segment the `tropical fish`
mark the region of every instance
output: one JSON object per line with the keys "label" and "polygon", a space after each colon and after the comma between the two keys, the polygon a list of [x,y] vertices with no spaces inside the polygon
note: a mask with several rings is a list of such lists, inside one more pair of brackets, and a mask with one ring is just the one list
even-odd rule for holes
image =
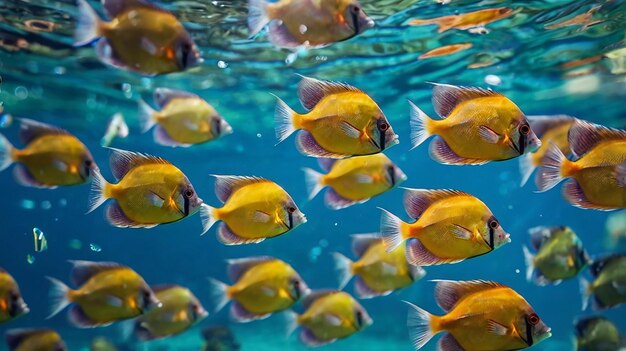
{"label": "tropical fish", "polygon": [[394,291],[403,288],[424,277],[426,273],[423,268],[408,264],[403,248],[399,247],[391,252],[387,252],[383,241],[378,234],[360,234],[352,236],[352,247],[354,255],[358,257],[357,261],[352,261],[340,253],[333,253],[340,284],[339,288],[343,289],[353,276],[357,276],[355,284],[355,294],[362,299],[388,295]]}
{"label": "tropical fish", "polygon": [[410,264],[421,266],[426,266],[450,263],[456,263],[466,259],[486,254],[511,241],[509,235],[504,230],[489,208],[479,199],[467,193],[454,190],[405,189],[404,206],[410,217],[418,219],[413,223],[407,223],[384,209],[381,220],[381,233],[388,252],[393,251],[402,244],[405,240],[414,239],[407,242],[406,257]]}
{"label": "tropical fish", "polygon": [[299,114],[294,111],[279,98],[275,112],[275,129],[277,137],[280,143],[295,131],[301,129],[297,138],[297,148],[302,154],[315,157],[338,158],[379,153],[389,147],[398,144],[398,138],[384,114],[377,104],[366,94],[360,90],[347,84],[328,81],[323,81],[303,76],[298,88],[298,94],[300,101],[308,113],[304,114]]}
{"label": "tropical fish", "polygon": [[139,103],[139,118],[142,125],[142,130],[146,132],[155,126],[154,133],[154,140],[159,144],[167,146],[180,146],[184,147],[207,142],[232,133],[232,128],[211,105],[197,95],[187,92],[161,88],[157,88],[154,94],[154,102],[161,110],[157,112],[141,99]]}
{"label": "tropical fish", "polygon": [[151,287],[157,299],[162,305],[159,309],[154,309],[138,317],[134,322],[134,332],[138,339],[143,341],[159,339],[179,334],[187,330],[208,316],[208,312],[203,307],[194,294],[188,289],[184,287],[176,285],[162,285]]}
{"label": "tropical fish", "polygon": [[603,317],[597,316],[592,316],[579,319],[575,322],[576,345],[577,351],[619,351],[622,344],[622,338],[618,329],[611,321]]}
{"label": "tropical fish", "polygon": [[541,193],[552,188],[565,178],[572,178],[563,186],[563,195],[568,202],[574,206],[587,209],[606,210],[612,210],[626,207],[626,131],[609,128],[578,120],[570,129],[568,138],[571,149],[577,160],[569,161],[556,145],[550,146],[542,161],[543,165],[536,178],[536,185]]}
{"label": "tropical fish", "polygon": [[439,280],[435,289],[435,297],[438,304],[447,314],[440,316],[436,316],[408,302],[409,306],[408,326],[411,339],[416,350],[421,349],[436,333],[446,332],[439,342],[438,350],[445,351],[480,350],[518,350],[528,348],[550,337],[550,329],[540,318],[528,302],[514,290],[497,282],[477,280],[471,281],[453,281]]}
{"label": "tropical fish", "polygon": [[234,176],[215,176],[215,193],[224,206],[220,208],[214,208],[204,205],[201,213],[205,229],[209,228],[218,221],[222,221],[218,229],[218,240],[226,245],[235,245],[255,243],[284,234],[306,222],[306,217],[299,209],[289,194],[277,184],[269,180],[256,177]]}
{"label": "tropical fish", "polygon": [[91,154],[85,145],[67,131],[50,125],[28,119],[20,119],[20,140],[27,146],[21,150],[13,147],[7,139],[0,134],[0,171],[15,163],[14,174],[17,182],[25,186],[41,188],[54,188],[58,186],[82,184],[88,181],[91,172],[98,169]]}
{"label": "tropical fish", "polygon": [[6,340],[10,351],[67,351],[67,346],[59,334],[55,330],[44,328],[38,329],[13,329],[6,332]]}
{"label": "tropical fish", "polygon": [[101,140],[100,144],[105,147],[109,146],[115,138],[126,138],[129,133],[129,129],[121,113],[117,113],[112,116],[110,120],[104,135]]}
{"label": "tropical fish", "polygon": [[583,299],[582,309],[585,310],[588,304],[589,298],[593,296],[592,303],[593,310],[601,310],[611,308],[621,304],[626,303],[626,255],[622,254],[613,254],[594,260],[590,268],[590,271],[594,280],[590,283],[582,277],[580,280],[580,288]]}
{"label": "tropical fish", "polygon": [[393,188],[408,178],[385,154],[380,153],[372,155],[360,156],[340,160],[328,159],[318,159],[320,166],[328,173],[322,174],[308,168],[303,168],[310,200],[325,187],[329,188],[325,195],[325,202],[331,209],[341,209],[358,203],[362,203]]}
{"label": "tropical fish", "polygon": [[299,336],[301,342],[310,347],[316,347],[332,343],[338,339],[346,338],[362,330],[373,323],[373,321],[364,308],[349,294],[341,291],[329,290],[313,292],[304,299],[303,304],[305,311],[299,315],[291,311],[286,312],[288,321],[288,335],[300,326],[301,330]]}
{"label": "tropical fish", "polygon": [[417,147],[432,135],[438,135],[430,144],[429,154],[432,158],[441,163],[457,165],[468,164],[482,164],[492,161],[499,161],[514,158],[529,152],[533,152],[541,146],[541,142],[534,133],[523,113],[511,100],[496,92],[479,88],[463,87],[440,84],[434,84],[432,101],[435,110],[444,120],[433,120],[409,100],[411,107],[411,140],[413,148]]}
{"label": "tropical fish", "polygon": [[86,0],[78,0],[78,7],[79,15],[74,37],[76,46],[82,46],[90,43],[98,39],[96,50],[98,58],[103,62],[114,67],[130,70],[147,75],[156,75],[182,71],[198,65],[203,62],[198,49],[183,25],[179,22],[173,14],[143,0],[109,0],[103,1],[104,9],[112,20],[108,22],[102,21]]}
{"label": "tropical fish", "polygon": [[29,313],[29,309],[22,296],[18,285],[12,276],[8,272],[1,268],[0,269],[0,324],[9,321],[25,314]]}
{"label": "tropical fish", "polygon": [[438,32],[441,33],[451,29],[466,30],[470,30],[478,28],[483,28],[488,24],[503,19],[512,15],[514,11],[510,8],[506,7],[501,7],[497,8],[489,8],[467,13],[460,14],[427,19],[414,19],[409,22],[409,25],[416,26],[435,24],[439,27]]}
{"label": "tropical fish", "polygon": [[132,269],[113,262],[69,261],[73,264],[72,275],[73,284],[80,287],[76,290],[72,290],[62,282],[54,278],[46,277],[51,281],[52,287],[50,295],[52,304],[50,318],[57,314],[70,304],[69,317],[70,323],[79,328],[89,328],[109,325],[114,322],[133,318],[148,312],[154,308],[161,307],[161,303],[141,276]]}
{"label": "tropical fish", "polygon": [[269,39],[276,47],[283,48],[310,47],[322,47],[337,42],[349,39],[361,33],[374,26],[374,21],[366,15],[361,6],[357,0],[327,0],[323,1],[305,0],[282,0],[275,2],[270,2],[263,0],[249,0],[248,27],[252,36],[258,34],[263,28],[269,24]]}
{"label": "tropical fish", "polygon": [[119,351],[117,345],[107,338],[105,337],[100,337],[93,338],[90,343],[89,351]]}
{"label": "tropical fish", "polygon": [[526,265],[526,280],[533,281],[538,285],[543,286],[550,284],[559,284],[562,280],[574,277],[586,267],[592,261],[584,249],[582,243],[575,233],[568,227],[536,227],[529,230],[532,245],[537,254],[533,255],[524,245],[523,249]]}
{"label": "tropical fish", "polygon": [[524,186],[527,181],[530,177],[534,170],[542,165],[541,161],[552,143],[560,149],[563,154],[570,155],[570,148],[568,140],[568,133],[576,118],[565,115],[555,115],[553,116],[526,116],[531,128],[535,133],[541,142],[541,146],[533,153],[527,153],[519,158],[519,166],[522,177],[521,186]]}
{"label": "tropical fish", "polygon": [[202,351],[235,351],[240,349],[240,345],[232,332],[228,327],[224,326],[213,326],[202,329],[202,336],[205,341]]}
{"label": "tropical fish", "polygon": [[[106,213],[106,218],[111,225],[118,227],[145,228],[152,228],[159,224],[175,222],[198,212],[203,205],[203,201],[198,197],[193,186],[185,175],[176,167],[166,160],[154,156],[111,148],[112,152],[110,164],[114,176],[119,182],[115,184],[108,183],[97,170],[93,172],[93,179],[88,213],[93,211],[108,199],[116,200],[108,205]],[[209,229],[206,226],[204,232]]]}
{"label": "tropical fish", "polygon": [[472,47],[474,45],[470,43],[461,43],[455,44],[447,45],[435,48],[419,56],[418,59],[423,59],[450,55],[458,52],[466,50]]}
{"label": "tropical fish", "polygon": [[231,286],[210,278],[212,294],[215,308],[218,311],[230,301],[232,301],[230,312],[231,317],[238,322],[247,322],[267,318],[273,313],[285,310],[293,306],[299,299],[307,294],[309,290],[306,284],[295,270],[288,264],[281,260],[266,256],[228,260],[228,273],[230,280],[235,283]]}
{"label": "tropical fish", "polygon": [[34,229],[33,227],[34,247],[34,251],[37,252],[41,252],[47,250],[48,248],[47,244],[47,240],[44,234],[40,229],[35,227]]}

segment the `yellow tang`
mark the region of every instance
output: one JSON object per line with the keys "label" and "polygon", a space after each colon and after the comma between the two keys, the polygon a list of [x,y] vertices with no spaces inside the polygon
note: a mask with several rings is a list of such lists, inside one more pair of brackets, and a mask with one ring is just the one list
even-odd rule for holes
{"label": "yellow tang", "polygon": [[[88,213],[93,211],[108,199],[116,200],[107,207],[106,217],[109,223],[117,227],[150,228],[160,224],[175,222],[198,212],[203,205],[203,201],[198,197],[193,186],[187,177],[176,167],[166,160],[161,158],[139,153],[116,149],[112,149],[112,154],[110,160],[111,169],[115,177],[120,181],[116,184],[109,184],[98,171],[94,173]],[[209,227],[205,227],[204,233]]]}
{"label": "yellow tang", "polygon": [[50,295],[52,304],[50,318],[57,314],[70,304],[69,319],[71,324],[80,328],[90,328],[98,326],[106,326],[118,321],[134,318],[162,305],[161,304],[143,278],[133,270],[117,263],[110,262],[69,261],[73,264],[72,275],[72,282],[80,288],[74,291],[57,279],[48,277],[52,284]]}
{"label": "yellow tang", "polygon": [[379,153],[389,147],[398,144],[398,138],[383,112],[371,97],[355,87],[342,83],[318,80],[303,76],[297,91],[301,103],[309,112],[305,114],[299,114],[289,108],[283,101],[279,99],[275,111],[275,131],[280,143],[298,129],[297,147],[304,155],[316,157],[338,158]]}
{"label": "yellow tang", "polygon": [[97,57],[103,62],[114,67],[131,70],[147,75],[155,75],[182,71],[198,65],[203,61],[197,47],[184,27],[173,14],[152,4],[145,0],[107,0],[103,2],[104,8],[111,19],[110,23],[102,21],[86,0],[78,0],[78,21],[75,33],[75,45],[80,46],[88,44],[99,38],[96,49]]}
{"label": "yellow tang", "polygon": [[20,150],[13,147],[5,137],[0,134],[0,171],[15,163],[14,175],[18,183],[25,186],[41,188],[55,188],[59,186],[82,184],[89,180],[90,172],[98,169],[90,152],[82,142],[65,130],[46,124],[27,119],[20,119],[20,139],[26,147]]}
{"label": "yellow tang", "polygon": [[340,253],[334,253],[335,266],[339,276],[340,289],[343,289],[353,276],[358,276],[355,285],[355,293],[358,297],[363,299],[387,295],[396,290],[403,288],[424,277],[426,273],[423,268],[411,265],[407,262],[403,248],[399,247],[391,252],[387,253],[383,240],[379,234],[360,234],[352,236],[352,247],[354,255],[358,257],[357,261],[352,261]]}
{"label": "yellow tang", "polygon": [[40,328],[36,329],[13,329],[6,332],[6,339],[10,351],[67,351],[67,346],[59,334],[55,330],[44,328]]}
{"label": "yellow tang", "polygon": [[593,310],[602,310],[610,308],[626,303],[626,254],[611,254],[600,258],[595,259],[590,268],[590,272],[594,279],[591,283],[587,282],[584,278],[580,278],[580,290],[582,294],[583,310],[587,308],[589,298],[593,296],[592,303]]}
{"label": "yellow tang", "polygon": [[541,142],[541,146],[533,153],[529,153],[525,154],[519,158],[519,164],[522,177],[521,186],[525,184],[535,169],[542,165],[541,161],[546,153],[551,144],[555,144],[565,155],[570,155],[570,148],[568,140],[568,133],[576,118],[565,115],[555,115],[553,116],[526,116],[529,122],[531,127]]}
{"label": "yellow tang", "polygon": [[484,28],[485,25],[508,17],[513,14],[513,9],[506,7],[500,7],[498,8],[489,8],[462,14],[426,19],[414,19],[409,22],[409,25],[416,26],[435,24],[439,27],[438,32],[440,33],[452,29],[466,30],[476,28]]}
{"label": "yellow tang", "polygon": [[0,269],[0,324],[9,321],[25,314],[29,313],[29,309],[22,296],[18,284],[8,272],[1,268]]}
{"label": "yellow tang", "polygon": [[321,167],[329,173],[322,174],[308,168],[304,168],[306,181],[310,200],[325,187],[329,187],[325,195],[325,202],[330,208],[341,209],[358,203],[362,203],[393,188],[407,179],[407,175],[384,154],[378,154],[354,157],[340,160],[328,159],[318,159]]}
{"label": "yellow tang", "polygon": [[623,346],[623,342],[618,328],[609,320],[603,317],[595,316],[591,317],[586,317],[579,319],[575,322],[576,346],[576,351],[601,351],[620,350],[620,346]]}
{"label": "yellow tang", "polygon": [[254,36],[269,24],[269,39],[275,46],[283,48],[293,48],[301,46],[308,47],[320,47],[351,38],[374,26],[374,21],[365,14],[357,0],[328,0],[322,1],[282,0],[275,2],[268,2],[264,0],[249,0],[248,26],[252,36]]}
{"label": "yellow tang", "polygon": [[444,351],[475,350],[518,350],[528,348],[551,336],[550,329],[539,317],[527,301],[511,288],[495,282],[478,280],[470,281],[442,281],[437,281],[435,296],[437,303],[447,314],[440,316],[436,316],[408,302],[410,307],[407,326],[415,349],[419,350],[436,334],[442,332],[447,333],[440,339],[438,350]]}
{"label": "yellow tang", "polygon": [[508,234],[506,233],[488,207],[479,199],[469,194],[454,190],[440,190],[406,189],[404,200],[404,207],[410,217],[418,219],[413,223],[406,223],[396,216],[384,210],[381,220],[381,231],[388,251],[392,251],[398,247],[406,240],[410,239],[407,244],[406,253],[409,263],[420,266],[425,266],[459,262],[465,259],[482,255],[490,252],[511,241]]}
{"label": "yellow tang", "polygon": [[565,178],[572,178],[563,186],[563,195],[570,204],[581,208],[603,210],[612,210],[626,207],[626,131],[608,128],[579,120],[569,130],[569,143],[573,154],[578,158],[574,161],[569,161],[556,145],[551,146],[544,156],[543,165],[536,179],[536,184],[540,192],[546,191],[552,188]]}
{"label": "yellow tang", "polygon": [[273,313],[282,311],[291,307],[303,296],[307,295],[309,290],[306,284],[295,270],[288,264],[281,260],[266,256],[228,260],[228,273],[230,280],[235,283],[231,286],[210,278],[214,308],[219,310],[232,300],[230,312],[231,317],[238,322],[246,322],[269,317]]}
{"label": "yellow tang", "polygon": [[373,323],[366,310],[351,296],[347,292],[331,290],[313,292],[304,299],[303,304],[305,310],[302,314],[298,315],[294,312],[288,311],[287,313],[289,334],[300,326],[301,330],[299,336],[300,340],[307,346],[312,347],[316,347],[328,344],[340,339],[348,337],[362,330]]}
{"label": "yellow tang", "polygon": [[167,146],[180,146],[184,147],[207,142],[232,133],[232,128],[211,105],[197,95],[187,92],[163,88],[157,88],[154,94],[154,102],[161,110],[157,112],[141,99],[139,103],[139,117],[144,133],[156,125],[154,132],[154,140],[159,144]]}
{"label": "yellow tang", "polygon": [[266,179],[256,177],[234,176],[216,176],[215,191],[217,196],[225,205],[220,208],[213,208],[203,204],[201,213],[205,229],[210,227],[218,221],[222,221],[218,230],[218,240],[226,245],[236,245],[261,242],[267,238],[272,238],[284,234],[306,222],[306,217],[298,208],[289,194],[277,184]]}
{"label": "yellow tang", "polygon": [[490,90],[439,84],[434,84],[432,100],[435,110],[442,120],[433,120],[411,102],[411,140],[413,149],[421,144],[432,135],[438,135],[430,144],[429,152],[432,158],[441,163],[458,165],[467,164],[482,164],[492,161],[499,161],[514,158],[529,152],[533,152],[541,146],[541,142],[534,133],[523,113],[514,103],[503,95]]}
{"label": "yellow tang", "polygon": [[179,334],[187,330],[208,316],[208,312],[203,307],[196,297],[189,289],[176,285],[159,285],[151,287],[157,299],[161,302],[162,306],[138,317],[135,321],[134,326],[134,332],[138,339],[143,341],[160,339]]}

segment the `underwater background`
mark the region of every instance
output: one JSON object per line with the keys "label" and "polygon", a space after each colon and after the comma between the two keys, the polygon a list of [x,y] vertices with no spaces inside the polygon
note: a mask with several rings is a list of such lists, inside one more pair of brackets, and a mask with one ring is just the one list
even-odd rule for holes
{"label": "underwater background", "polygon": [[[0,327],[0,333],[12,328],[50,326],[60,332],[71,350],[87,350],[92,337],[103,335],[122,343],[120,326],[80,330],[69,325],[64,312],[46,321],[49,307],[47,275],[68,281],[71,260],[113,261],[128,265],[141,274],[149,284],[176,283],[190,288],[208,308],[209,298],[208,276],[227,282],[225,259],[269,254],[289,262],[313,289],[338,287],[331,252],[340,252],[352,258],[349,235],[379,231],[380,206],[408,220],[402,205],[402,189],[394,189],[363,204],[336,211],[325,207],[322,195],[308,201],[302,167],[319,168],[315,159],[298,154],[292,137],[276,146],[273,115],[276,95],[296,107],[298,74],[324,79],[344,81],[365,91],[379,104],[400,138],[400,144],[384,151],[409,177],[401,186],[413,188],[450,188],[469,192],[486,202],[510,236],[513,242],[489,254],[450,265],[426,267],[427,277],[389,296],[360,301],[374,320],[372,327],[323,348],[329,350],[412,350],[406,327],[407,300],[435,314],[443,314],[434,302],[432,279],[472,280],[483,279],[505,283],[525,297],[551,329],[553,336],[532,348],[536,350],[573,350],[573,320],[593,312],[582,312],[577,278],[553,286],[540,287],[526,281],[522,245],[529,245],[528,229],[540,225],[570,225],[592,256],[626,249],[623,245],[608,245],[605,224],[610,213],[576,208],[565,202],[557,188],[539,195],[531,182],[522,188],[517,160],[462,167],[440,165],[429,157],[426,144],[409,151],[409,99],[433,116],[430,82],[489,87],[508,96],[528,115],[566,114],[612,127],[626,128],[626,1],[452,1],[444,5],[428,0],[361,0],[364,9],[376,22],[376,26],[355,38],[324,48],[301,52],[292,64],[285,61],[290,51],[275,49],[264,36],[249,41],[246,25],[247,7],[246,1],[157,1],[181,19],[202,51],[205,63],[187,72],[154,77],[109,68],[98,61],[92,47],[74,48],[71,43],[77,10],[73,0],[0,0],[0,100],[5,113],[49,123],[69,130],[88,146],[106,179],[113,180],[108,164],[109,151],[99,145],[110,116],[121,111],[130,127],[130,136],[113,141],[113,147],[156,155],[171,161],[188,176],[201,198],[212,207],[219,204],[210,174],[253,175],[271,179],[288,191],[305,214],[309,222],[282,236],[253,245],[225,246],[216,241],[214,228],[203,236],[199,216],[151,229],[118,229],[106,223],[103,208],[86,215],[89,184],[46,190],[18,186],[9,169],[0,173],[0,265],[14,276],[32,312]],[[137,118],[137,99],[149,99],[157,86],[193,91],[211,103],[232,126],[235,133],[207,144],[184,148],[169,148],[155,144],[151,133],[141,134]],[[247,324],[232,323],[226,309],[211,315],[188,332],[169,339],[135,345],[140,350],[199,350],[202,344],[200,329],[212,325],[225,325],[232,329],[243,350],[305,350],[294,335],[285,339],[280,315]],[[514,15],[487,25],[488,33],[480,34],[454,29],[438,34],[436,26],[408,26],[409,19],[437,17],[499,6],[512,7]],[[441,57],[418,58],[428,51],[445,45],[471,43],[467,49]],[[46,233],[49,250],[34,255],[32,232],[34,226]],[[601,313],[626,332],[626,308],[622,306]],[[0,131],[19,148],[16,122]],[[437,344],[431,341],[423,350],[434,350]],[[36,259],[27,263],[28,254]]]}

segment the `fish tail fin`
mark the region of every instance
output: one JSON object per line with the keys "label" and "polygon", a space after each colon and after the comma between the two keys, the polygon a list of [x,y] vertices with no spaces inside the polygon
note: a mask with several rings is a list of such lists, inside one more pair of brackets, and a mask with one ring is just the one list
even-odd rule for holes
{"label": "fish tail fin", "polygon": [[353,276],[352,267],[352,261],[348,258],[340,253],[334,251],[333,256],[335,266],[335,270],[337,271],[339,283],[339,290],[342,290],[347,284]]}
{"label": "fish tail fin", "polygon": [[282,313],[283,319],[284,317],[285,333],[285,337],[289,337],[298,327],[298,314],[295,312],[291,310],[286,310],[286,311]]}
{"label": "fish tail fin", "polygon": [[228,290],[229,286],[221,281],[211,278],[209,278],[210,299],[214,309],[214,313],[216,313],[222,309],[230,300],[230,298],[228,294]]}
{"label": "fish tail fin", "polygon": [[50,313],[46,319],[50,319],[61,311],[70,304],[69,295],[70,290],[68,286],[59,280],[55,278],[50,277],[46,277],[52,284],[49,295],[51,304]]}
{"label": "fish tail fin", "polygon": [[410,135],[411,143],[411,149],[415,148],[421,144],[430,137],[430,133],[428,129],[428,124],[432,121],[430,117],[425,113],[416,105],[413,102],[409,101],[411,107],[410,118],[410,127],[411,131]]}
{"label": "fish tail fin", "polygon": [[519,167],[521,175],[521,180],[520,187],[522,187],[526,184],[536,167],[533,163],[533,154],[528,153],[519,157]]}
{"label": "fish tail fin", "polygon": [[151,129],[156,123],[154,116],[155,110],[147,103],[143,99],[139,99],[138,105],[139,111],[139,120],[142,133],[144,133]]}
{"label": "fish tail fin", "polygon": [[13,163],[12,152],[14,148],[7,138],[0,134],[0,172],[8,167]]}
{"label": "fish tail fin", "polygon": [[388,252],[392,251],[401,245],[404,240],[402,232],[402,225],[404,222],[398,217],[386,210],[380,208],[382,212],[381,218],[380,229],[384,244],[387,251]]}
{"label": "fish tail fin", "polygon": [[536,176],[535,183],[540,192],[544,192],[550,190],[563,180],[563,178],[561,170],[565,162],[569,162],[559,148],[555,145],[551,143],[541,161],[542,165]]}
{"label": "fish tail fin", "polygon": [[98,38],[100,35],[99,31],[101,21],[94,9],[88,4],[86,0],[77,0],[79,14],[78,15],[78,20],[74,35],[74,46],[82,46],[88,44]]}
{"label": "fish tail fin", "polygon": [[590,282],[583,278],[580,278],[579,283],[579,288],[581,296],[582,302],[582,311],[584,311],[587,309],[591,295],[590,290]]}
{"label": "fish tail fin", "polygon": [[296,130],[294,126],[294,117],[295,113],[283,100],[276,96],[277,102],[275,109],[274,117],[275,125],[275,133],[279,143],[287,138]]}
{"label": "fish tail fin", "polygon": [[203,203],[201,206],[200,211],[200,216],[202,221],[203,231],[200,235],[204,235],[218,220],[213,213],[215,209],[212,207]]}
{"label": "fish tail fin", "polygon": [[523,250],[524,258],[526,266],[526,279],[527,281],[531,281],[533,273],[535,268],[534,263],[534,257],[527,247],[523,245]]}
{"label": "fish tail fin", "polygon": [[410,306],[408,313],[407,322],[410,338],[415,349],[418,350],[424,346],[435,334],[431,325],[433,315],[417,306],[407,301],[403,301]]}
{"label": "fish tail fin", "polygon": [[271,19],[267,16],[267,2],[264,0],[248,0],[249,9],[247,21],[249,31],[251,36],[254,36],[258,33],[269,23]]}
{"label": "fish tail fin", "polygon": [[91,184],[91,190],[89,200],[89,205],[87,213],[91,213],[93,211],[101,205],[107,200],[106,192],[106,188],[109,184],[103,177],[97,167],[91,170],[92,183]]}
{"label": "fish tail fin", "polygon": [[302,168],[305,173],[305,181],[307,189],[308,195],[309,200],[314,198],[324,187],[321,183],[321,181],[323,174],[309,168]]}

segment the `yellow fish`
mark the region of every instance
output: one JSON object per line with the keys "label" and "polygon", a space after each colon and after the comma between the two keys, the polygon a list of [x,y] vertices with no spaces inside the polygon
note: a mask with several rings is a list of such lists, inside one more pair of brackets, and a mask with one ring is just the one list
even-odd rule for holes
{"label": "yellow fish", "polygon": [[466,259],[486,254],[511,241],[509,235],[504,230],[489,208],[479,199],[469,194],[454,190],[440,190],[406,189],[404,200],[404,207],[409,216],[418,220],[413,223],[407,223],[384,209],[381,221],[381,231],[388,253],[396,249],[406,240],[410,239],[407,244],[406,253],[409,263],[419,266],[425,266],[459,262]]}
{"label": "yellow fish", "polygon": [[300,327],[301,329],[299,336],[301,342],[310,347],[316,347],[332,343],[338,339],[346,338],[362,330],[373,323],[373,321],[364,308],[349,294],[341,291],[330,290],[313,292],[304,299],[303,304],[305,311],[299,315],[291,311],[286,312],[288,323],[288,333],[291,334],[296,328]]}
{"label": "yellow fish", "polygon": [[468,30],[479,28],[484,28],[485,25],[503,19],[512,15],[514,11],[510,8],[506,7],[500,7],[498,8],[490,8],[462,14],[446,16],[428,19],[415,19],[409,22],[409,25],[416,26],[435,24],[439,27],[438,32],[441,33],[451,29]]}
{"label": "yellow fish", "polygon": [[280,143],[297,130],[303,130],[298,133],[297,148],[302,154],[315,157],[338,158],[379,153],[389,147],[398,144],[398,138],[384,114],[377,104],[366,94],[355,87],[342,83],[318,80],[303,76],[297,91],[301,103],[309,112],[305,114],[299,114],[292,110],[279,97],[275,112],[275,132]]}
{"label": "yellow fish", "polygon": [[70,304],[69,319],[71,324],[80,328],[89,328],[109,325],[114,322],[133,318],[148,312],[154,308],[161,307],[161,303],[141,276],[128,267],[112,262],[69,261],[73,264],[72,275],[73,284],[80,287],[76,290],[72,290],[62,282],[54,278],[46,277],[53,283],[50,295],[52,304],[50,318],[57,314]]}
{"label": "yellow fish", "polygon": [[331,209],[340,209],[364,202],[391,189],[406,180],[407,176],[383,153],[354,157],[340,160],[328,159],[318,159],[321,167],[329,173],[322,174],[308,168],[304,168],[306,182],[309,194],[310,200],[325,187],[329,187],[325,195],[325,202]]}
{"label": "yellow fish", "polygon": [[161,302],[162,306],[138,317],[134,324],[134,332],[138,339],[143,341],[160,339],[179,334],[187,330],[208,316],[208,312],[203,307],[196,297],[189,289],[176,285],[162,285],[151,287],[157,299]]}
{"label": "yellow fish", "polygon": [[255,243],[284,234],[306,222],[306,217],[299,209],[289,194],[277,184],[266,179],[256,177],[234,176],[216,176],[215,191],[217,196],[225,205],[220,208],[213,208],[207,205],[203,205],[201,213],[205,230],[218,221],[222,221],[218,229],[218,240],[226,245],[235,245]]}
{"label": "yellow fish", "polygon": [[198,49],[183,25],[179,22],[173,14],[143,0],[107,0],[103,2],[104,8],[111,19],[110,23],[102,21],[86,0],[78,0],[78,21],[74,37],[76,46],[86,45],[98,39],[96,50],[97,55],[101,61],[114,67],[130,70],[147,75],[156,75],[182,71],[198,65],[203,62]]}
{"label": "yellow fish", "polygon": [[[117,227],[150,228],[160,224],[175,222],[198,212],[203,205],[202,199],[198,197],[193,186],[185,175],[176,167],[164,159],[144,154],[111,148],[112,152],[110,163],[114,177],[120,181],[116,184],[110,184],[102,176],[99,171],[95,171],[88,213],[93,211],[108,199],[116,200],[107,206],[106,217],[110,224]],[[204,233],[209,227],[205,227]]]}
{"label": "yellow fish", "polygon": [[44,328],[37,329],[13,329],[6,332],[6,339],[10,351],[67,351],[67,346],[59,334],[55,330]]}
{"label": "yellow fish", "polygon": [[154,140],[159,144],[167,146],[180,146],[184,147],[207,142],[232,133],[232,128],[211,105],[197,95],[191,93],[163,88],[157,88],[154,94],[154,102],[161,110],[157,112],[141,99],[139,103],[139,117],[143,132],[146,132],[156,125],[154,132]]}
{"label": "yellow fish", "polygon": [[27,119],[21,119],[20,138],[22,142],[26,147],[20,150],[13,147],[7,139],[0,134],[0,171],[15,163],[14,174],[17,182],[25,186],[41,188],[54,188],[61,186],[81,184],[87,182],[92,171],[98,169],[88,148],[74,136],[65,130],[46,124]]}
{"label": "yellow fish", "polygon": [[22,296],[18,284],[8,272],[1,268],[0,269],[0,324],[9,321],[25,314],[29,313],[29,309]]}
{"label": "yellow fish", "polygon": [[541,193],[552,188],[565,178],[572,178],[563,186],[563,195],[570,204],[581,208],[603,210],[612,210],[626,207],[626,131],[609,128],[578,120],[570,129],[568,140],[573,154],[578,158],[574,161],[569,161],[556,145],[551,145],[542,160],[543,166],[536,178],[536,185]]}
{"label": "yellow fish", "polygon": [[252,36],[258,34],[263,28],[269,24],[269,38],[272,43],[279,48],[311,47],[321,47],[337,42],[349,39],[361,33],[374,26],[374,21],[366,15],[361,6],[357,0],[282,0],[275,2],[268,2],[264,0],[249,0],[248,26]]}
{"label": "yellow fish", "polygon": [[228,260],[228,273],[230,280],[235,283],[231,286],[214,279],[210,279],[215,309],[218,311],[230,301],[232,301],[230,312],[231,317],[238,322],[247,322],[267,318],[273,313],[285,310],[297,303],[300,298],[308,294],[309,290],[306,284],[295,270],[288,264],[281,260],[267,256]]}
{"label": "yellow fish", "polygon": [[355,294],[362,299],[388,295],[394,291],[403,288],[424,277],[426,273],[423,268],[411,265],[407,262],[403,248],[399,247],[391,252],[387,252],[383,241],[378,234],[361,234],[352,236],[352,247],[354,254],[358,259],[354,262],[339,253],[334,253],[335,267],[339,274],[340,289],[343,289],[353,276],[358,276],[355,285]]}
{"label": "yellow fish", "polygon": [[539,317],[527,301],[511,288],[495,282],[478,280],[470,281],[451,281],[439,280],[436,285],[435,296],[437,303],[447,313],[442,316],[436,316],[408,302],[410,306],[407,326],[415,349],[419,350],[436,334],[442,332],[447,333],[440,339],[438,350],[444,351],[473,350],[518,350],[528,348],[550,337],[550,329]]}
{"label": "yellow fish", "polygon": [[541,146],[534,152],[525,154],[519,158],[520,171],[522,175],[521,186],[524,186],[530,177],[534,170],[542,165],[541,161],[549,148],[550,144],[554,144],[566,155],[570,155],[570,148],[568,140],[568,133],[576,118],[564,115],[557,115],[553,116],[528,116],[527,118],[533,131],[534,131],[541,142]]}
{"label": "yellow fish", "polygon": [[610,351],[614,350],[619,351],[624,342],[617,327],[609,320],[603,317],[595,316],[591,317],[585,317],[575,322],[576,348],[577,351]]}
{"label": "yellow fish", "polygon": [[541,142],[534,133],[523,113],[511,100],[496,92],[479,88],[462,87],[440,84],[434,84],[432,101],[435,110],[442,120],[433,120],[411,102],[411,140],[413,148],[417,147],[432,135],[438,135],[430,144],[429,153],[433,159],[444,164],[482,164],[492,161],[507,160],[536,150],[541,146]]}
{"label": "yellow fish", "polygon": [[593,296],[592,303],[593,310],[602,310],[612,308],[622,304],[626,303],[626,255],[622,254],[612,254],[594,260],[590,268],[591,275],[595,279],[590,283],[583,278],[580,279],[580,290],[582,294],[583,310],[587,308],[589,298]]}

